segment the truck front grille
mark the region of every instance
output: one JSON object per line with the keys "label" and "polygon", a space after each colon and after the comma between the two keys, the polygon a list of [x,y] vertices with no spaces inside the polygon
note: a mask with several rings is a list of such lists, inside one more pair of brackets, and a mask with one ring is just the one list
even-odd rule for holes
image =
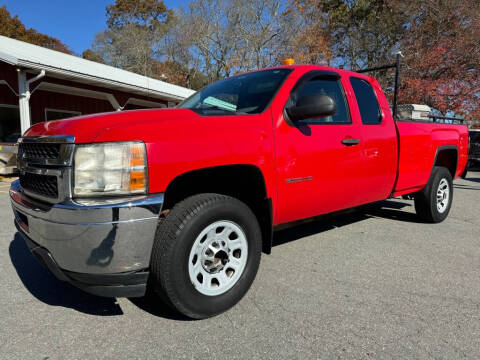
{"label": "truck front grille", "polygon": [[61,144],[39,143],[20,143],[19,148],[18,155],[26,158],[30,160],[40,160],[45,159],[54,160],[60,158],[60,152]]}
{"label": "truck front grille", "polygon": [[23,137],[19,139],[19,144],[17,160],[17,165],[19,172],[19,178],[21,187],[27,196],[49,203],[58,203],[66,200],[71,197],[71,182],[72,166],[74,147],[74,136],[34,136],[32,137]]}
{"label": "truck front grille", "polygon": [[56,176],[47,175],[43,175],[25,172],[24,174],[20,174],[19,178],[21,187],[26,190],[35,194],[36,194],[54,199],[58,199],[58,185]]}

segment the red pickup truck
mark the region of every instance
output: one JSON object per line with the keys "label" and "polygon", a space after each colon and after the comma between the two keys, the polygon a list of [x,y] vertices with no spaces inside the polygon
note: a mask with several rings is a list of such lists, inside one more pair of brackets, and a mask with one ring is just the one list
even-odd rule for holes
{"label": "red pickup truck", "polygon": [[256,276],[262,252],[270,253],[274,228],[278,225],[404,195],[414,198],[416,213],[425,222],[440,222],[448,216],[453,196],[452,180],[462,173],[467,162],[468,136],[467,127],[460,125],[405,122],[394,121],[387,99],[376,80],[363,74],[319,66],[300,65],[277,67],[238,75],[215,83],[201,90],[175,108],[108,113],[35,124],[19,141],[18,166],[20,170],[20,180],[12,184],[10,194],[17,227],[34,255],[60,279],[91,293],[104,296],[144,296],[148,288],[175,309],[191,318],[204,318],[218,314],[230,308],[244,296]]}

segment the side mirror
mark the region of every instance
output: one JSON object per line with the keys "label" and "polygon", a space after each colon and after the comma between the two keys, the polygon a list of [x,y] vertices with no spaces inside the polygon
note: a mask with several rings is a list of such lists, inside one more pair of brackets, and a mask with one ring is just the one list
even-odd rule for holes
{"label": "side mirror", "polygon": [[337,109],[335,101],[330,97],[326,95],[314,94],[312,95],[308,95],[301,98],[297,101],[296,105],[290,107],[286,109],[288,114],[293,121],[298,121],[307,119],[312,118],[317,118],[329,116],[334,115]]}

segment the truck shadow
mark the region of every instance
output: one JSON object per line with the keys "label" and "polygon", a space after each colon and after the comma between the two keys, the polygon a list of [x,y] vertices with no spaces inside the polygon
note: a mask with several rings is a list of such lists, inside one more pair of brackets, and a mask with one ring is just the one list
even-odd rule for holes
{"label": "truck shadow", "polygon": [[326,215],[303,221],[292,224],[287,228],[280,229],[275,232],[273,238],[273,247],[297,240],[302,238],[366,220],[372,218],[381,218],[399,221],[417,223],[423,223],[414,213],[402,211],[405,207],[411,207],[411,204],[398,201],[386,200],[381,202],[360,207],[353,210]]}
{"label": "truck shadow", "polygon": [[49,305],[70,308],[83,313],[93,315],[108,316],[123,315],[123,311],[114,298],[107,298],[99,297],[85,293],[69,284],[58,280],[45,268],[41,266],[28,249],[19,233],[16,233],[9,247],[9,252],[12,263],[20,279],[28,291],[37,299]]}
{"label": "truck shadow", "polygon": [[[123,315],[123,311],[115,298],[106,298],[88,294],[65,282],[57,280],[48,270],[38,263],[25,244],[20,234],[16,233],[9,247],[9,252],[12,263],[20,279],[27,290],[36,298],[46,304],[53,306],[59,306],[69,308],[89,315],[106,316],[110,316]],[[173,311],[159,299],[150,294],[142,298],[133,298],[129,299],[134,305],[152,315],[168,319],[177,320],[190,320]]]}
{"label": "truck shadow", "polygon": [[147,288],[147,295],[143,297],[139,298],[129,298],[130,302],[142,310],[154,316],[163,318],[171,320],[184,321],[196,321],[186,317],[181,314],[174,311],[160,299],[152,293],[148,293],[149,291]]}
{"label": "truck shadow", "polygon": [[480,187],[476,187],[475,184],[471,185],[458,184],[454,184],[454,189],[465,190],[479,191],[480,189]]}
{"label": "truck shadow", "polygon": [[480,183],[480,178],[476,177],[471,177],[467,176],[464,180],[471,182]]}

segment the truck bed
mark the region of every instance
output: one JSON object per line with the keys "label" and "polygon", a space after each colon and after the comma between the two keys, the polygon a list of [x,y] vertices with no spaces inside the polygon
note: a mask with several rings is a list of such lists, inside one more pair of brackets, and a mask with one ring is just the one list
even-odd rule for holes
{"label": "truck bed", "polygon": [[433,166],[435,162],[437,151],[442,149],[454,151],[459,146],[457,153],[457,163],[454,178],[460,176],[467,162],[466,152],[463,148],[468,148],[468,131],[465,125],[415,122],[407,121],[397,121],[396,123],[399,135],[399,163],[398,176],[394,192],[394,196],[406,194],[420,190],[427,184]]}

